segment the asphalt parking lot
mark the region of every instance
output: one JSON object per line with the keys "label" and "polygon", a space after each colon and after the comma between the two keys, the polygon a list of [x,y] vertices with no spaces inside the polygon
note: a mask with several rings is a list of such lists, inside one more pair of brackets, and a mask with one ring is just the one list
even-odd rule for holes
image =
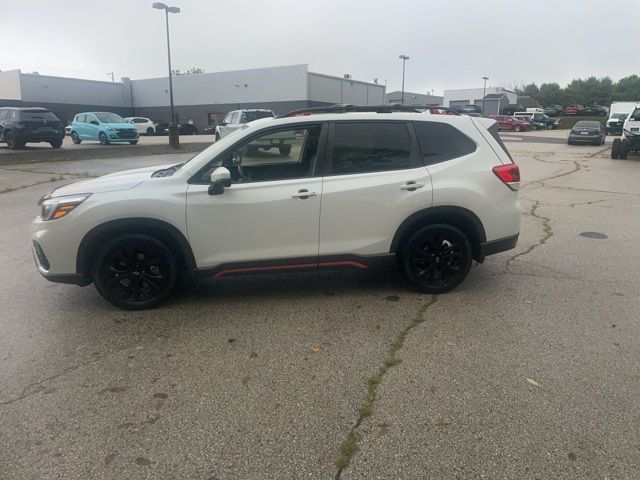
{"label": "asphalt parking lot", "polygon": [[536,132],[505,141],[522,171],[522,229],[518,247],[474,266],[467,280],[453,292],[435,297],[412,292],[393,269],[373,272],[272,275],[207,281],[185,288],[160,310],[125,312],[106,304],[94,289],[52,284],[41,278],[32,261],[28,232],[39,196],[56,185],[127,168],[184,161],[188,154],[0,166],[0,204],[5,215],[0,235],[0,432],[0,479],[64,478],[235,479],[293,478],[344,479],[490,478],[495,479],[631,479],[640,477],[640,326],[637,303],[640,292],[640,159],[610,160],[609,144],[602,147],[561,145],[559,132]]}

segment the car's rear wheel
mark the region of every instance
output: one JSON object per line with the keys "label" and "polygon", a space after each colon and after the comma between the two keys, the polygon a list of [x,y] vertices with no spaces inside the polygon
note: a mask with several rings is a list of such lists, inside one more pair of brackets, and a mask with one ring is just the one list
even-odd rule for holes
{"label": "car's rear wheel", "polygon": [[100,132],[98,137],[100,144],[104,145],[108,145],[110,143],[105,133],[104,132]]}
{"label": "car's rear wheel", "polygon": [[77,132],[73,131],[71,134],[71,138],[73,143],[76,144],[80,144],[81,142],[81,140],[78,135]]}
{"label": "car's rear wheel", "polygon": [[147,127],[146,134],[150,136],[155,134],[153,133],[155,133],[153,128],[149,127],[148,129]]}
{"label": "car's rear wheel", "polygon": [[106,243],[97,253],[93,277],[95,285],[99,293],[113,305],[126,309],[142,309],[155,307],[164,301],[172,292],[176,284],[177,274],[177,263],[174,255],[166,245],[155,238],[144,235],[132,234],[127,234],[115,238]]}
{"label": "car's rear wheel", "polygon": [[134,145],[138,143],[138,140],[133,140],[128,142],[133,145]]}
{"label": "car's rear wheel", "polygon": [[472,261],[472,254],[470,242],[462,231],[452,226],[441,224],[437,224],[422,228],[411,236],[403,250],[402,257],[402,266],[405,274],[419,292],[435,294],[446,292],[456,287],[465,279],[471,267]]}
{"label": "car's rear wheel", "polygon": [[284,146],[280,146],[279,149],[280,154],[284,156],[288,156],[290,154],[291,150],[291,145],[282,145]]}
{"label": "car's rear wheel", "polygon": [[552,124],[547,124],[546,128],[547,130],[551,130],[554,129],[554,125]]}
{"label": "car's rear wheel", "polygon": [[619,138],[615,138],[612,143],[611,156],[612,159],[619,159],[620,157],[621,143],[621,139]]}
{"label": "car's rear wheel", "polygon": [[51,140],[50,144],[54,149],[58,149],[62,146],[63,140],[61,139],[56,139],[52,141]]}

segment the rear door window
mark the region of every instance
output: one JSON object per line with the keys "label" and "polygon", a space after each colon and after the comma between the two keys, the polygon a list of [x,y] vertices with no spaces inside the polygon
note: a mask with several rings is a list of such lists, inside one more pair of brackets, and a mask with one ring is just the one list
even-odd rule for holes
{"label": "rear door window", "polygon": [[[445,123],[424,121],[414,122],[414,127],[425,165],[437,163],[466,155],[475,151],[477,147],[476,143],[452,125]],[[494,125],[497,131],[497,123]]]}
{"label": "rear door window", "polygon": [[22,110],[20,116],[22,121],[60,121],[52,112],[48,111],[40,111],[36,110],[32,111],[26,110]]}
{"label": "rear door window", "polygon": [[396,122],[337,122],[334,129],[332,155],[332,165],[329,174],[339,175],[398,170],[406,169],[415,167],[412,161],[412,143],[406,123]]}

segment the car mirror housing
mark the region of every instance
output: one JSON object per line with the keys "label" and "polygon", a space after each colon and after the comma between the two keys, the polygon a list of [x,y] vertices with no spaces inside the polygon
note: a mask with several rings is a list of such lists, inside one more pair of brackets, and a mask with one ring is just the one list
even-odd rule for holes
{"label": "car mirror housing", "polygon": [[225,167],[217,167],[211,174],[210,178],[211,184],[208,190],[209,195],[218,195],[223,193],[225,187],[231,187],[231,175],[229,170]]}

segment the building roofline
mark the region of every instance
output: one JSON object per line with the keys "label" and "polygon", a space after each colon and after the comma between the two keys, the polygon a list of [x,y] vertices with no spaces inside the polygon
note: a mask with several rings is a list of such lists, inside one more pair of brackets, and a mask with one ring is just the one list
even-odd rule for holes
{"label": "building roofline", "polygon": [[[234,73],[238,73],[250,71],[263,70],[267,70],[280,68],[297,67],[305,67],[308,74],[308,64],[291,64],[289,65],[285,65],[262,67],[248,68],[233,70],[216,71],[208,72],[204,72],[199,74],[195,74],[187,75],[185,76],[193,76],[208,75],[217,74]],[[165,76],[132,79],[132,81],[153,80],[167,78],[166,74]]]}
{"label": "building roofline", "polygon": [[385,87],[385,85],[381,84],[377,84],[372,82],[368,82],[360,80],[356,80],[352,78],[346,78],[338,76],[325,74],[321,73],[308,71],[307,73],[310,74],[328,78],[343,80],[344,81],[348,81],[361,84],[369,85],[379,87]]}
{"label": "building roofline", "polygon": [[122,81],[115,82],[99,80],[87,79],[80,78],[74,77],[65,77],[52,75],[48,75],[29,73],[24,73],[19,70],[21,76],[26,76],[49,79],[58,79],[69,80],[90,82],[97,83],[112,85],[122,85]]}

